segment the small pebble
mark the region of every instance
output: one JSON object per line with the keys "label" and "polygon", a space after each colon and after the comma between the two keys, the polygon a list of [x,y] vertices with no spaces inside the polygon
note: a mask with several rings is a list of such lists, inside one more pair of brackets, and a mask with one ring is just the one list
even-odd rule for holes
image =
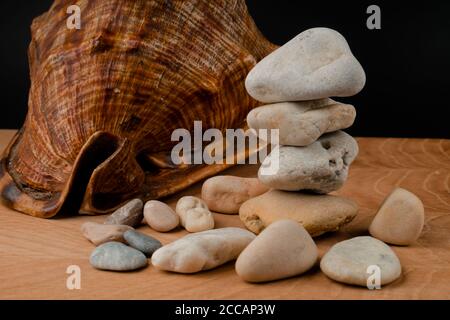
{"label": "small pebble", "polygon": [[124,233],[124,239],[128,245],[143,253],[148,257],[149,257],[158,249],[163,246],[160,241],[152,237],[139,232],[134,230],[129,230]]}
{"label": "small pebble", "polygon": [[350,127],[354,122],[356,115],[356,110],[352,105],[344,104],[328,99],[317,100],[301,102],[286,102],[262,106],[254,109],[247,115],[247,122],[250,128],[257,129],[279,129],[279,143],[282,145],[295,146],[306,146],[316,141],[319,137],[325,133],[332,132]]}
{"label": "small pebble", "polygon": [[340,242],[333,246],[322,258],[320,266],[322,271],[330,278],[336,281],[352,285],[367,286],[367,281],[373,273],[369,268],[371,266],[376,266],[380,268],[380,284],[385,285],[394,281],[401,276],[401,265],[399,259],[389,246],[377,239],[367,236],[363,236]]}
{"label": "small pebble", "polygon": [[313,240],[306,230],[294,220],[279,220],[268,227],[254,240],[246,247],[236,261],[236,273],[244,280],[250,282],[262,282],[276,280],[295,276],[303,273],[310,269],[316,263],[318,256],[318,250]]}
{"label": "small pebble", "polygon": [[262,195],[249,200],[241,206],[239,215],[241,220],[249,230],[257,234],[276,221],[284,219],[291,219],[296,221],[301,225],[314,237],[321,235],[327,232],[337,231],[343,226],[351,222],[355,217],[358,211],[358,205],[353,201],[339,196],[306,194],[272,190]]}
{"label": "small pebble", "polygon": [[[358,154],[358,144],[354,138],[342,131],[338,131],[323,135],[315,142],[305,147],[279,146],[275,147],[269,156],[265,158],[259,170],[258,175],[259,180],[269,187],[280,190],[291,191],[299,191],[304,190],[324,194],[340,189],[347,179],[349,167]],[[270,171],[267,173],[263,172],[272,166],[274,162],[279,164],[277,170]]]}
{"label": "small pebble", "polygon": [[183,273],[195,273],[200,271],[212,269],[237,258],[242,251],[256,236],[250,232],[241,228],[234,228],[230,227],[205,231],[188,235],[157,250],[153,255],[151,260],[153,265],[157,268],[161,270]]}
{"label": "small pebble", "polygon": [[267,192],[270,189],[264,185],[256,178],[244,178],[232,176],[216,176],[206,180],[202,187],[202,198],[205,202],[210,210],[221,213],[228,214],[238,214],[240,206],[249,199]]}
{"label": "small pebble", "polygon": [[155,230],[159,232],[166,232],[170,231],[174,229],[180,224],[179,217],[173,209],[166,204],[160,201],[152,200],[146,203],[144,207],[144,214],[145,220],[150,227]]}
{"label": "small pebble", "polygon": [[352,96],[361,91],[365,84],[366,78],[363,68],[352,53],[347,42],[343,36],[334,30],[326,28],[314,28],[305,31],[261,60],[250,72],[246,78],[245,85],[248,92],[254,99],[266,103],[313,100],[331,97],[345,97]]}
{"label": "small pebble", "polygon": [[145,267],[148,263],[146,256],[142,252],[118,242],[107,242],[97,247],[92,253],[90,257],[90,261],[91,265],[98,269],[116,271],[131,271]]}
{"label": "small pebble", "polygon": [[417,196],[407,190],[400,188],[396,188],[386,199],[378,211],[369,228],[370,234],[374,237],[385,242],[396,245],[409,245],[413,243],[419,238],[423,228],[425,219],[423,202]]}
{"label": "small pebble", "polygon": [[176,206],[176,212],[179,216],[181,225],[189,232],[199,232],[212,229],[214,228],[214,219],[212,214],[209,210],[208,207],[204,201],[196,197],[190,196],[186,196],[179,199]]}
{"label": "small pebble", "polygon": [[132,227],[136,227],[142,222],[143,216],[143,204],[142,200],[138,199],[134,199],[129,202],[120,208],[118,209],[107,218],[104,223],[114,225],[128,225]]}
{"label": "small pebble", "polygon": [[123,235],[125,231],[133,230],[133,228],[129,226],[125,225],[108,225],[91,222],[86,222],[81,226],[81,230],[84,236],[95,245],[97,246],[104,243],[114,241],[120,242],[124,242]]}

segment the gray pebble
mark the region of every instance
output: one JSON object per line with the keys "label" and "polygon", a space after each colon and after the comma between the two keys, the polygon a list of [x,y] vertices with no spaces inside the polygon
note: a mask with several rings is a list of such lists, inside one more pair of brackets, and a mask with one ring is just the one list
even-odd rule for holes
{"label": "gray pebble", "polygon": [[148,263],[146,256],[142,253],[135,249],[118,242],[107,242],[97,247],[92,253],[90,257],[90,261],[91,265],[98,269],[116,271],[129,271],[139,269],[146,266]]}
{"label": "gray pebble", "polygon": [[136,231],[134,230],[129,230],[124,233],[124,238],[127,243],[132,247],[138,250],[144,254],[149,257],[158,249],[162,246],[161,242],[156,239],[152,237]]}
{"label": "gray pebble", "polygon": [[142,200],[138,199],[133,199],[123,206],[118,209],[114,212],[105,220],[104,224],[119,225],[127,225],[132,227],[136,227],[142,222],[143,218],[143,204]]}

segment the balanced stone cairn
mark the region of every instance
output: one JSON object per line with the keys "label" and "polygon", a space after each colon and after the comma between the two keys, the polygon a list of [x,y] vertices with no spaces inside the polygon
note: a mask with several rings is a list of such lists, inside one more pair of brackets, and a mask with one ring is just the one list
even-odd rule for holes
{"label": "balanced stone cairn", "polygon": [[352,53],[344,37],[334,30],[323,28],[316,28],[305,31],[261,61],[249,74],[245,82],[248,93],[254,98],[264,103],[272,103],[255,109],[249,113],[247,119],[249,127],[255,129],[279,129],[279,144],[263,162],[262,169],[279,160],[279,168],[276,173],[266,175],[260,168],[258,175],[261,182],[274,189],[289,191],[309,190],[316,193],[325,194],[339,189],[344,183],[348,174],[348,168],[359,152],[357,142],[349,135],[339,130],[347,128],[353,124],[356,114],[355,108],[351,105],[336,102],[328,97],[349,97],[361,91],[365,84],[365,72]]}
{"label": "balanced stone cairn", "polygon": [[268,130],[279,129],[279,145],[273,145],[272,151],[263,161],[258,173],[259,182],[274,190],[247,201],[239,209],[240,217],[248,229],[258,234],[274,221],[285,219],[294,219],[314,237],[330,231],[335,231],[353,220],[359,208],[352,200],[326,194],[341,188],[347,179],[349,167],[358,154],[358,145],[355,139],[341,130],[349,127],[354,123],[356,112],[354,106],[334,101],[329,97],[346,97],[354,95],[361,91],[365,84],[366,78],[363,68],[353,55],[345,38],[336,31],[325,28],[314,28],[303,32],[283,46],[279,48],[259,62],[248,74],[245,84],[248,93],[257,100],[266,104],[251,111],[247,118],[248,125],[258,133],[262,129]]}

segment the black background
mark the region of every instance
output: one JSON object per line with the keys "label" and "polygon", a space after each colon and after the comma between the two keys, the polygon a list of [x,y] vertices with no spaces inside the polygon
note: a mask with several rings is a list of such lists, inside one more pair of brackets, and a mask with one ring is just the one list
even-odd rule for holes
{"label": "black background", "polygon": [[[261,31],[274,43],[283,44],[305,29],[321,26],[336,29],[346,37],[353,52],[366,70],[367,82],[365,89],[358,96],[339,100],[353,103],[357,109],[358,115],[355,125],[347,132],[359,136],[434,137],[450,138],[449,114],[450,104],[448,100],[450,69],[450,2],[446,1],[409,2],[405,1],[330,1],[246,0],[250,11]],[[0,20],[1,53],[0,66],[0,82],[2,90],[0,121],[0,128],[19,128],[22,124],[26,113],[29,84],[27,49],[30,38],[29,27],[33,18],[48,9],[52,0],[2,1],[0,8],[3,16]],[[382,18],[382,30],[369,30],[366,26],[366,9],[371,3],[381,6]]]}

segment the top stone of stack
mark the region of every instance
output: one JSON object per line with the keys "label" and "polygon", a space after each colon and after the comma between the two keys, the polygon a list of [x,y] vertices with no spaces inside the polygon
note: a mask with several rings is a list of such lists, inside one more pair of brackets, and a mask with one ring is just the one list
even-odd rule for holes
{"label": "top stone of stack", "polygon": [[305,31],[260,61],[250,72],[245,83],[247,91],[254,99],[266,103],[271,103],[293,101],[303,101],[321,99],[331,97],[345,97],[352,96],[361,91],[365,84],[366,78],[363,68],[353,55],[347,42],[341,34],[331,29],[325,28],[314,28]]}

